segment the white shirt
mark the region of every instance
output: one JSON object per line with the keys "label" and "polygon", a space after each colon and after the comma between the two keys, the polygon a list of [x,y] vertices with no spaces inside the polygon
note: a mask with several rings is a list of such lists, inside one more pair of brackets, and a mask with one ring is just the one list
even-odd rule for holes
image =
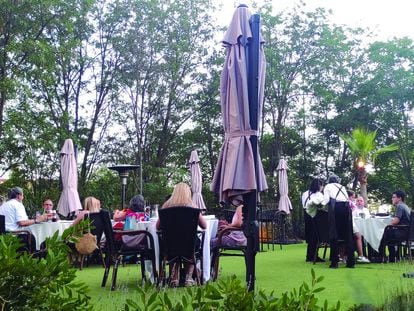
{"label": "white shirt", "polygon": [[352,212],[352,216],[355,217],[361,217],[361,213],[362,215],[363,213],[365,218],[369,218],[370,217],[370,213],[368,209],[369,208],[363,207],[361,208],[356,206],[353,210]]}
{"label": "white shirt", "polygon": [[324,188],[324,199],[323,203],[324,205],[329,203],[330,199],[331,198],[336,199],[337,202],[346,202],[348,201],[348,197],[346,187],[343,186],[337,183],[328,183]]}
{"label": "white shirt", "polygon": [[310,204],[316,204],[314,205],[322,204],[323,200],[324,202],[324,197],[322,193],[322,192],[319,191],[315,193],[312,193],[309,197],[309,190],[302,194],[302,204],[304,209]]}
{"label": "white shirt", "polygon": [[5,223],[6,231],[14,231],[20,229],[18,222],[26,220],[28,220],[28,217],[26,213],[24,205],[20,202],[15,199],[11,199],[0,206],[0,214],[5,216]]}

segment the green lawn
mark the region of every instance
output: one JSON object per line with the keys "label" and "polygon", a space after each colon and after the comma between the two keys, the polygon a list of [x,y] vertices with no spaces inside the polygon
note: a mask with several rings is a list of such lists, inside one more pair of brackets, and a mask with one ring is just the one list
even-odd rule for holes
{"label": "green lawn", "polygon": [[[336,269],[328,269],[328,263],[319,263],[315,265],[304,261],[306,244],[296,244],[292,245],[284,245],[282,251],[277,244],[274,251],[267,250],[256,255],[256,288],[260,288],[269,292],[274,291],[276,295],[299,287],[303,281],[310,283],[311,271],[313,267],[317,275],[326,277],[321,284],[326,289],[317,295],[322,300],[327,299],[331,306],[339,300],[341,302],[342,310],[346,310],[355,304],[364,303],[379,305],[383,303],[384,299],[397,291],[414,291],[414,279],[407,279],[402,277],[402,272],[414,271],[414,265],[407,263],[383,264],[357,264],[355,269],[348,269],[343,265]],[[117,291],[111,292],[108,283],[105,289],[100,288],[103,271],[102,267],[90,267],[78,272],[78,279],[84,282],[89,286],[94,306],[98,310],[116,310],[128,298],[133,297],[136,287],[140,285],[139,267],[131,265],[119,268]],[[221,268],[220,279],[234,274],[241,279],[245,278],[244,260],[240,257],[223,257],[221,261]],[[168,289],[173,296],[179,293],[180,289]]]}

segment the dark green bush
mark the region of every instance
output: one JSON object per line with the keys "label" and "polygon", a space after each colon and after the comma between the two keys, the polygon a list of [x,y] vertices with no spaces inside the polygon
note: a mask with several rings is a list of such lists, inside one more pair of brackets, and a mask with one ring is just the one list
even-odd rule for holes
{"label": "dark green bush", "polygon": [[276,297],[273,292],[268,295],[262,290],[258,290],[254,292],[248,292],[244,283],[234,276],[224,280],[220,280],[215,283],[208,283],[203,287],[186,288],[181,297],[173,302],[167,292],[162,290],[159,293],[156,288],[147,283],[144,287],[138,289],[138,296],[128,300],[123,310],[172,310],[176,311],[193,310],[205,311],[214,310],[236,311],[265,310],[339,310],[340,306],[339,302],[334,307],[329,307],[326,299],[321,306],[318,304],[319,300],[315,295],[325,289],[316,285],[323,280],[323,277],[316,278],[312,269],[312,278],[310,287],[305,281],[296,291],[296,289],[289,293],[283,293],[281,297]]}
{"label": "dark green bush", "polygon": [[78,282],[74,282],[76,270],[72,268],[67,259],[69,250],[64,241],[72,237],[76,232],[77,228],[69,228],[63,237],[58,237],[57,233],[51,238],[46,241],[48,251],[43,258],[36,258],[26,253],[20,253],[17,251],[21,244],[18,238],[12,235],[6,234],[0,236],[0,310],[89,310],[93,309],[89,305],[90,298],[87,294],[87,287],[82,283]]}

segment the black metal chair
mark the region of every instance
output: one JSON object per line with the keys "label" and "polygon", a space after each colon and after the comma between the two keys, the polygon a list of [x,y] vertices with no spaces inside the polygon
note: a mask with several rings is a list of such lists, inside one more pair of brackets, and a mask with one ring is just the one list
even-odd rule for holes
{"label": "black metal chair", "polygon": [[[105,210],[101,210],[100,215],[105,236],[105,246],[102,251],[104,254],[105,270],[101,286],[105,288],[111,265],[114,264],[112,275],[111,290],[116,290],[116,282],[118,267],[124,257],[129,256],[137,256],[140,261],[142,279],[146,281],[145,266],[145,260],[150,260],[152,264],[152,272],[155,283],[158,283],[158,274],[156,268],[156,260],[154,242],[154,238],[148,231],[142,230],[113,230],[110,217],[109,212]],[[146,247],[140,247],[132,248],[117,242],[114,239],[114,234],[133,236],[144,235],[147,242]]]}
{"label": "black metal chair", "polygon": [[[197,284],[201,284],[202,266],[202,262],[200,265],[201,274],[197,270],[197,258],[202,258],[202,244],[204,239],[202,236],[199,247],[197,244],[197,232],[200,210],[198,209],[182,206],[166,208],[159,210],[160,227],[161,231],[159,236],[160,238],[160,281],[164,283],[167,279],[171,279],[171,275],[173,270],[173,266],[176,265],[178,271],[184,269],[184,265],[194,265],[194,274]],[[166,271],[166,264],[169,268],[168,278]]]}
{"label": "black metal chair", "polygon": [[104,225],[102,217],[103,216],[99,213],[90,213],[85,215],[84,219],[89,218],[90,220],[91,228],[90,232],[97,237],[97,242],[98,248],[96,251],[89,255],[81,255],[80,258],[80,270],[82,270],[84,265],[85,260],[86,260],[86,264],[88,267],[90,260],[91,262],[92,258],[99,257],[102,262],[103,266],[105,266],[105,263],[101,247],[101,241],[104,231]]}
{"label": "black metal chair", "polygon": [[263,245],[267,243],[267,248],[268,250],[271,244],[272,250],[274,250],[274,245],[279,243],[280,249],[282,249],[282,245],[286,238],[285,221],[285,213],[278,210],[272,209],[270,210],[261,210],[259,213],[258,220],[260,224],[260,234],[261,232],[260,241],[260,250],[263,251]]}
{"label": "black metal chair", "polygon": [[24,230],[6,231],[5,221],[5,217],[4,215],[0,215],[0,234],[4,234],[9,233],[18,236],[24,244],[18,251],[25,252],[32,254],[36,253],[35,246],[35,238],[31,233],[29,230]]}
{"label": "black metal chair", "polygon": [[[400,260],[406,255],[408,256],[409,262],[412,262],[412,253],[411,248],[414,241],[414,211],[411,211],[410,216],[410,225],[389,225],[385,227],[383,236],[396,236],[395,238],[391,238],[387,239],[383,252],[381,255],[384,259],[385,251],[385,246],[391,247],[395,247],[397,249],[396,254],[396,260]],[[398,231],[397,234],[390,231],[392,231]]]}

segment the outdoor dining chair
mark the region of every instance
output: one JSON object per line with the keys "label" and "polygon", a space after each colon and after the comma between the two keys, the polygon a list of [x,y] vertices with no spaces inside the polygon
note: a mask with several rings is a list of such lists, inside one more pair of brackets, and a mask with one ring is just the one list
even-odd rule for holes
{"label": "outdoor dining chair", "polygon": [[10,231],[6,231],[5,222],[5,217],[4,215],[0,215],[0,234],[10,233],[11,234],[20,237],[25,244],[25,245],[20,248],[19,251],[24,252],[30,253],[31,254],[35,253],[34,244],[35,246],[35,239],[34,237],[29,230],[23,230]]}
{"label": "outdoor dining chair", "polygon": [[239,231],[243,232],[243,228],[226,228],[220,232],[217,237],[217,247],[212,250],[213,253],[211,265],[212,266],[211,271],[211,278],[214,282],[218,277],[219,265],[219,261],[221,256],[233,256],[244,257],[246,264],[246,254],[247,246],[231,246],[223,245],[222,239],[232,231]]}
{"label": "outdoor dining chair", "polygon": [[[126,256],[137,256],[140,262],[141,270],[142,280],[146,280],[145,265],[145,261],[147,260],[151,261],[152,267],[151,273],[155,283],[158,283],[158,274],[156,268],[156,261],[154,239],[150,232],[143,230],[113,230],[110,216],[108,211],[104,210],[101,210],[100,215],[103,225],[105,237],[105,245],[102,251],[104,254],[104,258],[105,268],[101,286],[105,288],[110,270],[112,264],[113,266],[111,285],[111,290],[116,290],[116,282],[118,269],[119,265]],[[147,247],[142,247],[132,248],[128,247],[121,242],[117,243],[114,238],[114,234],[118,234],[120,236],[126,235],[131,236],[145,235],[145,239],[147,240]]]}
{"label": "outdoor dining chair", "polygon": [[[186,265],[194,265],[194,276],[198,285],[202,283],[202,252],[204,240],[204,233],[200,232],[201,236],[200,245],[197,245],[198,225],[200,209],[193,208],[182,206],[166,208],[159,210],[160,228],[161,229],[159,234],[160,240],[160,281],[163,285],[171,276],[174,265],[178,265],[178,269],[184,271]],[[166,267],[168,264],[169,272],[167,277]],[[197,269],[197,262],[200,261],[199,269]],[[183,283],[181,281],[179,285]]]}

